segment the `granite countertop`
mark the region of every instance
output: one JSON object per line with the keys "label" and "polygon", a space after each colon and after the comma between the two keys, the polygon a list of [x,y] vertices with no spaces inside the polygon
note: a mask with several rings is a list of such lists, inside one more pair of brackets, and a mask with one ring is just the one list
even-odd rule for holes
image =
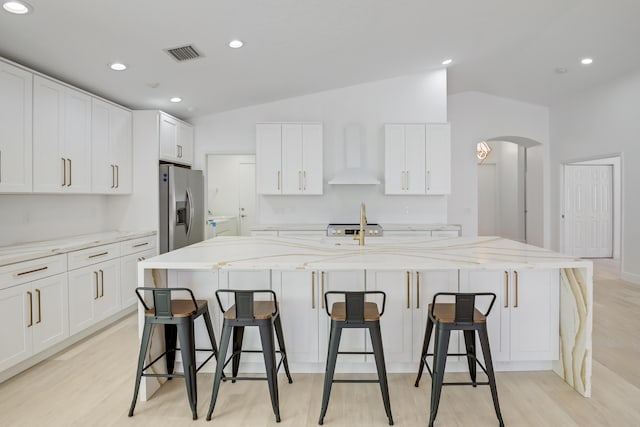
{"label": "granite countertop", "polygon": [[141,237],[155,235],[156,231],[111,231],[105,232],[73,236],[61,239],[31,242],[5,246],[0,246],[0,266],[6,265],[63,253],[66,253],[91,247],[123,241]]}
{"label": "granite countertop", "polygon": [[259,270],[270,269],[297,270],[312,270],[316,269],[339,270],[371,269],[382,270],[415,269],[498,269],[549,268],[592,267],[592,262],[499,237],[417,238],[402,238],[380,237],[367,239],[364,248],[350,238],[322,237],[302,237],[298,238],[221,236],[145,260],[140,264],[143,268]]}

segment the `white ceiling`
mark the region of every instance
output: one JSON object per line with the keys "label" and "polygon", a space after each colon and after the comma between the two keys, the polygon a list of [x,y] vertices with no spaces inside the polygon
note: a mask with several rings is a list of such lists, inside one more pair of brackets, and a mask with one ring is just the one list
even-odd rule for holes
{"label": "white ceiling", "polygon": [[[566,97],[640,68],[637,42],[640,38],[640,2],[636,0],[212,0],[140,0],[118,1],[96,0],[26,0],[34,7],[34,13],[19,17],[0,10],[0,55],[135,109],[161,109],[184,118],[433,69],[441,67],[441,60],[450,57],[455,61],[449,68],[449,94],[474,90],[548,106]],[[162,50],[192,43],[205,57],[179,64]],[[130,67],[124,72],[113,72],[106,66],[117,59]],[[242,49],[230,49],[226,44],[235,37],[246,42]],[[594,64],[586,68],[578,63],[583,56],[593,56]],[[174,95],[184,98],[181,104],[172,104],[167,100]],[[565,75],[554,72],[557,66],[567,68]]]}

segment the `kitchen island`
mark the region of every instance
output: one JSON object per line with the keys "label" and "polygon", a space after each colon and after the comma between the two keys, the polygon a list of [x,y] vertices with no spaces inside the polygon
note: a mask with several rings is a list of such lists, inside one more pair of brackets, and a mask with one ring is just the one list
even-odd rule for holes
{"label": "kitchen island", "polygon": [[[498,298],[487,321],[495,370],[553,370],[580,394],[590,397],[591,385],[593,287],[591,262],[498,237],[419,238],[370,238],[363,247],[349,238],[218,237],[143,261],[139,265],[139,285],[160,287],[177,286],[192,288],[197,298],[209,299],[214,322],[219,332],[219,312],[214,295],[215,289],[273,289],[278,296],[289,357],[293,372],[323,372],[328,338],[328,321],[322,296],[328,290],[384,290],[387,294],[387,307],[381,322],[388,372],[412,372],[417,369],[428,304],[435,292],[495,292]],[[373,369],[372,361],[363,356],[345,356],[343,369],[348,372],[367,372]],[[353,329],[354,334],[344,336],[341,351],[351,351],[369,346],[368,337]],[[140,392],[142,400],[148,398],[161,385],[157,378],[144,379]],[[250,354],[245,360],[250,368],[260,369],[261,360]],[[163,340],[159,330],[152,347],[155,355],[160,354]],[[245,347],[256,347],[257,338],[245,332]],[[447,370],[465,366],[466,362],[453,360]],[[460,344],[452,338],[453,351]]]}

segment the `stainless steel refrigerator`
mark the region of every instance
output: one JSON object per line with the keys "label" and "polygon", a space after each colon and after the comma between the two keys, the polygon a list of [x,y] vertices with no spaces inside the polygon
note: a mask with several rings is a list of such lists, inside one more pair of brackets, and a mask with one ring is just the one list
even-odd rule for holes
{"label": "stainless steel refrigerator", "polygon": [[161,164],[159,170],[160,226],[160,253],[171,251],[203,240],[205,223],[204,216],[204,181],[202,171],[189,169],[169,164]]}

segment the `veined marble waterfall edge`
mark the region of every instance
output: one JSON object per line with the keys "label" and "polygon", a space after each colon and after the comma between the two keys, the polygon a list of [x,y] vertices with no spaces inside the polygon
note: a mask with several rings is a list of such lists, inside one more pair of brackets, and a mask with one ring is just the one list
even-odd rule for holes
{"label": "veined marble waterfall edge", "polygon": [[578,392],[586,397],[591,397],[592,351],[593,291],[592,268],[566,268],[560,270],[560,360],[553,363],[553,370]]}

